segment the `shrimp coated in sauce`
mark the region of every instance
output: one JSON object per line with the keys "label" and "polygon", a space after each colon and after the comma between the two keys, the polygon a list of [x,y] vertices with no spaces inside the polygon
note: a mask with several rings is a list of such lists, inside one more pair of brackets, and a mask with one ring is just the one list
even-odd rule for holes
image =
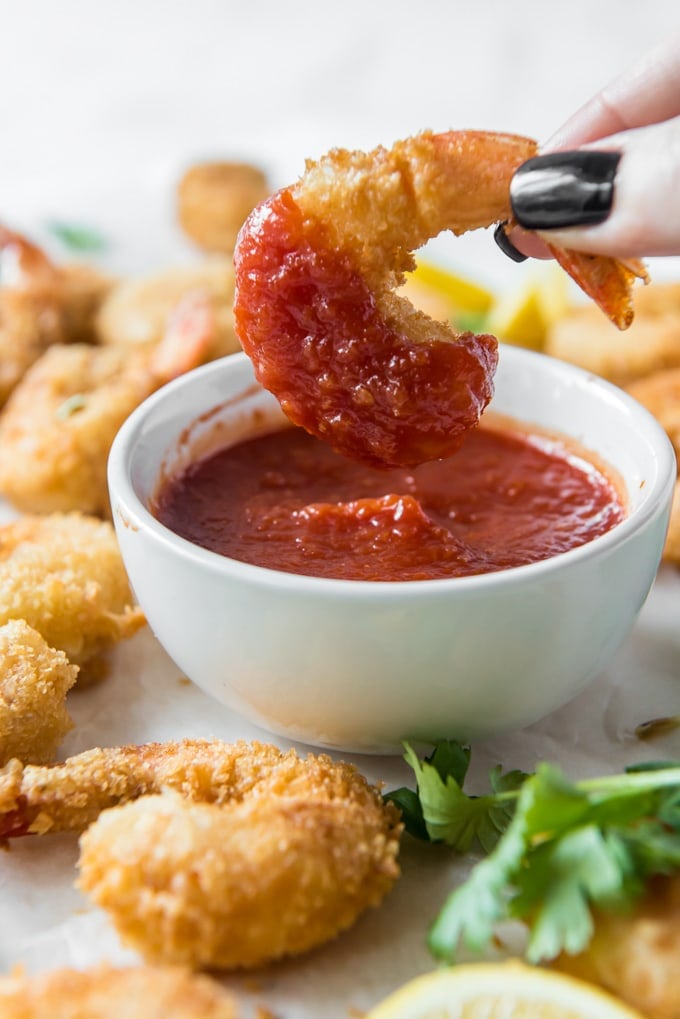
{"label": "shrimp coated in sauce", "polygon": [[[475,425],[492,396],[498,344],[492,335],[457,334],[444,323],[434,322],[394,292],[414,264],[411,252],[445,229],[458,234],[511,218],[509,187],[514,170],[537,151],[532,139],[487,132],[455,131],[440,134],[426,133],[368,153],[334,150],[317,162],[309,162],[302,180],[262,203],[243,225],[235,254],[236,284],[235,316],[237,335],[254,364],[259,382],[275,394],[289,418],[345,454],[377,466],[411,465],[449,455],[457,449],[466,431]],[[641,267],[555,249],[554,256],[621,328],[632,319],[631,286],[635,273],[645,274]]]}

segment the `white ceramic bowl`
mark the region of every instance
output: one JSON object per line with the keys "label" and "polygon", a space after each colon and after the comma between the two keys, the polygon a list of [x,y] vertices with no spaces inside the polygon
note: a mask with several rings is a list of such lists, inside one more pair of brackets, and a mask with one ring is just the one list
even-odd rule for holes
{"label": "white ceramic bowl", "polygon": [[417,742],[447,737],[468,740],[524,726],[571,700],[603,667],[629,631],[653,581],[662,550],[675,474],[675,460],[669,441],[652,416],[620,390],[576,368],[532,352],[504,346],[501,351],[493,409],[529,424],[568,435],[609,463],[624,481],[630,504],[628,517],[610,532],[581,547],[541,562],[483,576],[403,583],[360,582],[298,576],[241,563],[200,548],[177,536],[154,518],[147,507],[160,481],[196,457],[281,421],[279,404],[256,384],[246,355],[234,355],[186,374],[154,394],[131,415],[118,434],[110,456],[109,479],[114,521],[132,586],[158,640],[188,677],[219,701],[271,732],[310,744],[360,752],[393,752],[406,737]]}

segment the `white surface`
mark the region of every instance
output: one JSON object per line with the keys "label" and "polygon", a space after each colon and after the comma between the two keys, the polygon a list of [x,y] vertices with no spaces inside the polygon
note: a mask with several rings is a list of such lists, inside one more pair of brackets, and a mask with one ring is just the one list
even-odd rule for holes
{"label": "white surface", "polygon": [[[88,2],[84,0],[0,0],[3,52],[0,67],[0,220],[37,230],[51,217],[100,226],[111,240],[110,265],[130,272],[192,257],[189,246],[181,243],[172,220],[172,187],[184,166],[203,156],[243,157],[261,161],[278,185],[298,175],[306,158],[334,145],[373,146],[422,128],[473,127],[520,131],[543,138],[606,80],[678,25],[677,0],[606,0],[548,4],[538,0],[484,0],[476,4],[448,1],[346,0],[336,6],[303,0],[233,3],[226,0]],[[679,738],[671,736],[650,747],[632,737],[634,726],[650,717],[676,713],[680,706],[680,577],[664,569],[629,640],[605,673],[571,705],[528,730],[475,747],[474,777],[480,782],[486,767],[502,760],[507,766],[531,768],[541,757],[560,761],[573,776],[609,771],[642,758],[680,756]],[[448,889],[466,868],[446,852],[404,843],[403,876],[391,897],[332,946],[243,982],[227,979],[250,1003],[268,1004],[280,1019],[347,1019],[351,1007],[365,1008],[406,978],[433,965],[424,948],[425,933]],[[59,837],[16,845],[0,866],[0,969],[22,961],[31,969],[126,957],[104,918],[74,890],[75,839]],[[108,683],[70,697],[77,727],[62,747],[65,755],[94,745],[188,736],[249,737],[255,731],[185,684],[146,631],[117,650]],[[515,284],[525,270],[502,257],[487,234],[435,245],[438,256],[495,285]],[[398,760],[362,759],[367,775],[393,785],[408,777]]]}

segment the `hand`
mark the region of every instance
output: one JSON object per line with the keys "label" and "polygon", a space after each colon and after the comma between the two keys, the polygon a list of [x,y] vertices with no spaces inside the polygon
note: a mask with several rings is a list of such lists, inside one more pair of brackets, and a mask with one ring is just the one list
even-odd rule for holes
{"label": "hand", "polygon": [[[557,246],[622,258],[680,254],[680,33],[669,42],[644,56],[634,67],[613,81],[581,108],[541,148],[541,154],[516,171],[511,187],[511,199],[518,224]],[[513,244],[524,253],[544,258],[547,252],[539,239],[516,228],[510,235]]]}

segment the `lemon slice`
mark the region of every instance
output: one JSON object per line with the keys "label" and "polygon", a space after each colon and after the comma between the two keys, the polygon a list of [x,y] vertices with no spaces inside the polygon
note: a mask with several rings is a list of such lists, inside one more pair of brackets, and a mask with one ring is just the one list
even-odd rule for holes
{"label": "lemon slice", "polygon": [[566,314],[570,307],[568,278],[555,263],[546,263],[541,266],[533,267],[527,274],[522,286],[506,291],[491,309],[486,324],[486,330],[505,342],[538,350],[543,348],[549,330],[555,322]]}
{"label": "lemon slice", "polygon": [[608,994],[584,982],[551,971],[512,962],[470,964],[439,970],[410,981],[369,1012],[364,1019],[642,1019],[641,1015]]}
{"label": "lemon slice", "polygon": [[469,314],[486,314],[494,303],[493,294],[483,287],[456,274],[427,262],[418,262],[416,269],[409,276],[418,286],[434,292],[446,301],[452,312],[463,312]]}

